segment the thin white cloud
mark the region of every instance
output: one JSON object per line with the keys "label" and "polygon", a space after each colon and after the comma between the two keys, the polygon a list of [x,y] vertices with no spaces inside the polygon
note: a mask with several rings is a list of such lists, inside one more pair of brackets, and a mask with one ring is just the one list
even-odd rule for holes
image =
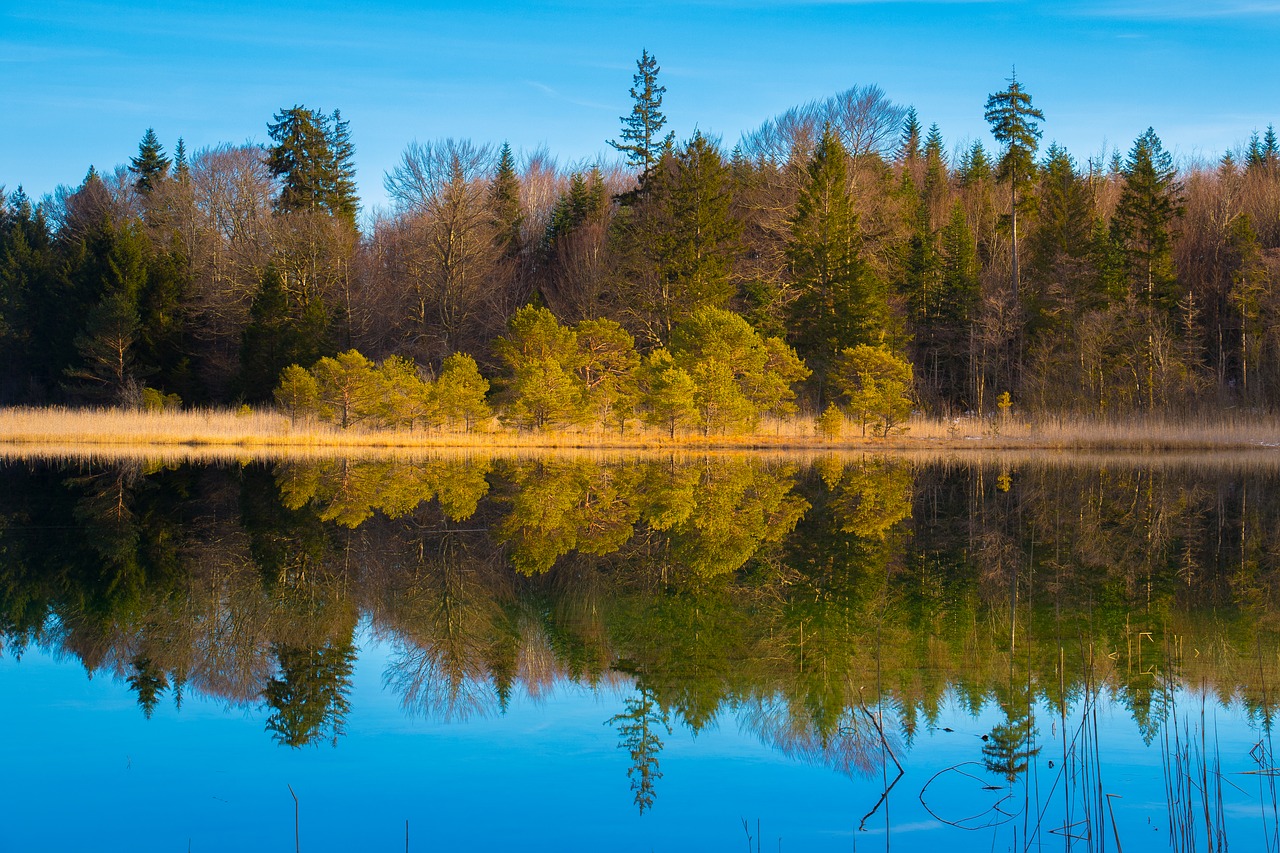
{"label": "thin white cloud", "polygon": [[525,80],[525,84],[553,99],[590,109],[612,111],[617,107],[576,98],[564,94],[552,87],[537,81]]}
{"label": "thin white cloud", "polygon": [[1081,16],[1118,20],[1151,21],[1167,20],[1171,21],[1228,19],[1280,19],[1280,2],[1217,2],[1210,0],[1203,2],[1184,2],[1162,2],[1152,1],[1113,4],[1105,3],[1083,5],[1074,11]]}

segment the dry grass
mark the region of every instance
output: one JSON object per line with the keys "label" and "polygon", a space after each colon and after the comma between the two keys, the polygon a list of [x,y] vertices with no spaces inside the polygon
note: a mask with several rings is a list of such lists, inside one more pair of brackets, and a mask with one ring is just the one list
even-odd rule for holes
{"label": "dry grass", "polygon": [[0,445],[45,453],[99,451],[111,456],[126,448],[169,449],[187,454],[194,450],[228,456],[323,455],[353,452],[472,451],[539,449],[607,451],[900,451],[923,450],[938,452],[1059,450],[1113,452],[1257,450],[1280,447],[1280,420],[1273,416],[1226,414],[1177,420],[1165,417],[1112,420],[1076,418],[1009,418],[1002,422],[970,418],[951,421],[914,417],[901,434],[878,440],[847,428],[843,437],[828,439],[817,436],[811,419],[766,421],[755,433],[744,435],[681,434],[673,439],[664,432],[631,428],[625,435],[589,430],[518,432],[490,424],[483,430],[471,432],[342,429],[317,422],[293,424],[287,417],[268,411],[195,410],[175,412],[146,412],[112,409],[0,408]]}

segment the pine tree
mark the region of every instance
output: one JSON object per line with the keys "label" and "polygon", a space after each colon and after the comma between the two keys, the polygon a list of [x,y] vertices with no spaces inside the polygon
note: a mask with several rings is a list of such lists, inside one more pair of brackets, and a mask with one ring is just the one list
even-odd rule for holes
{"label": "pine tree", "polygon": [[267,164],[273,176],[281,182],[281,188],[275,204],[278,212],[315,211],[327,213],[354,227],[358,205],[354,180],[354,149],[349,132],[349,123],[343,120],[337,110],[330,117],[302,106],[295,106],[277,113],[267,129],[274,144],[269,150]]}
{"label": "pine tree", "polygon": [[1072,303],[1088,297],[1092,272],[1089,263],[1091,226],[1094,218],[1091,194],[1088,185],[1078,174],[1074,161],[1064,149],[1055,144],[1048,149],[1042,169],[1035,226],[1027,238],[1028,272],[1031,294],[1027,300],[1032,326],[1045,327],[1065,309],[1078,310],[1081,306]]}
{"label": "pine tree", "polygon": [[180,136],[175,147],[173,168],[175,178],[182,182],[187,182],[190,178],[190,168],[187,157],[184,139]]}
{"label": "pine tree", "polygon": [[489,196],[492,209],[492,222],[498,244],[504,255],[511,256],[518,254],[521,248],[521,233],[524,217],[520,199],[520,182],[515,166],[515,161],[509,144],[504,142],[500,153],[498,165],[489,189]]}
{"label": "pine tree", "polygon": [[991,126],[993,137],[1005,147],[997,168],[997,179],[1009,181],[1011,197],[1011,241],[1013,290],[1016,296],[1020,291],[1018,252],[1018,230],[1017,225],[1019,188],[1031,178],[1035,170],[1034,159],[1041,133],[1038,123],[1044,119],[1043,113],[1032,106],[1031,99],[1018,82],[1015,75],[1010,77],[1007,89],[989,96],[985,110],[985,118]]}
{"label": "pine tree", "polygon": [[915,163],[921,156],[921,146],[922,128],[915,109],[912,105],[907,110],[903,123],[903,127],[898,149],[898,157],[905,164]]}
{"label": "pine tree", "polygon": [[958,165],[958,174],[960,186],[967,187],[981,181],[990,179],[992,174],[992,168],[990,160],[984,147],[980,141],[975,141],[972,147],[967,151]]}
{"label": "pine tree", "polygon": [[813,370],[819,387],[826,386],[827,372],[839,352],[849,346],[882,339],[888,312],[885,286],[862,259],[857,217],[847,185],[847,154],[835,134],[826,129],[807,167],[807,180],[798,200],[787,251],[789,266],[799,294],[792,305],[791,335],[797,350]]}
{"label": "pine tree", "polygon": [[633,103],[631,115],[621,117],[622,127],[619,141],[608,141],[611,146],[625,155],[629,165],[640,168],[642,173],[647,172],[658,160],[662,149],[671,145],[675,135],[670,133],[663,137],[659,136],[667,120],[661,109],[665,87],[658,85],[657,79],[660,69],[655,58],[643,49],[642,56],[637,62],[637,69],[630,92]]}
{"label": "pine tree", "polygon": [[330,148],[331,168],[326,205],[335,216],[354,227],[359,204],[356,184],[354,159],[355,149],[350,134],[349,121],[342,118],[339,110],[335,109],[327,123],[327,136]]}
{"label": "pine tree", "polygon": [[130,160],[129,170],[136,176],[134,184],[135,189],[142,195],[148,195],[168,176],[170,160],[166,157],[153,128],[148,128],[140,142],[138,155]]}
{"label": "pine tree", "polygon": [[1174,311],[1179,297],[1172,253],[1172,224],[1183,212],[1181,190],[1171,155],[1163,149],[1161,142],[1153,129],[1149,127],[1136,141],[1123,168],[1124,184],[1112,221],[1113,238],[1123,248],[1131,292],[1150,304],[1161,306],[1169,312]]}
{"label": "pine tree", "polygon": [[733,259],[738,250],[741,226],[732,211],[732,176],[716,144],[698,132],[676,151],[667,152],[642,178],[639,190],[631,195],[632,205],[616,224],[613,245],[619,257],[620,289],[630,312],[635,314],[654,342],[667,343],[673,327],[702,307],[725,307],[736,290],[731,276]]}

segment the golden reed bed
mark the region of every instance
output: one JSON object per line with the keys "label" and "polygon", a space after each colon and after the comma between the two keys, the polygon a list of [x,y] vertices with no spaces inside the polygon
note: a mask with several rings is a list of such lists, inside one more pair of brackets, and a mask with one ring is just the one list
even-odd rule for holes
{"label": "golden reed bed", "polygon": [[310,451],[326,455],[334,451],[359,449],[444,450],[594,449],[599,450],[895,450],[928,449],[1150,451],[1280,450],[1280,418],[1268,415],[1217,415],[1180,419],[1157,417],[1114,420],[1057,417],[992,419],[966,418],[951,420],[914,417],[902,434],[883,439],[864,437],[855,427],[834,438],[819,437],[811,419],[771,420],[749,435],[678,434],[674,439],[662,431],[632,427],[624,434],[587,429],[521,432],[501,427],[495,422],[473,432],[343,429],[318,422],[292,423],[288,417],[271,411],[199,410],[156,412],[110,409],[25,408],[0,408],[0,445],[34,448],[181,447],[246,451],[252,454]]}

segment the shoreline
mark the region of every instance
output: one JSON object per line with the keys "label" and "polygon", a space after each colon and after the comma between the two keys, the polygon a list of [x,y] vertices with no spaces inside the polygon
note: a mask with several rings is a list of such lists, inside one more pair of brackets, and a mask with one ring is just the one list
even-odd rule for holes
{"label": "shoreline", "polygon": [[925,452],[941,453],[994,452],[1122,453],[1129,452],[1228,453],[1280,451],[1280,419],[1266,414],[1181,420],[1137,417],[1121,420],[1042,418],[1030,421],[1012,418],[995,429],[993,419],[966,418],[948,421],[918,417],[911,420],[905,433],[885,438],[853,436],[827,438],[816,435],[811,420],[776,421],[751,434],[731,435],[678,434],[674,439],[658,431],[637,429],[622,436],[601,431],[574,430],[519,432],[503,427],[468,432],[439,430],[395,431],[345,430],[323,423],[292,423],[286,416],[268,411],[203,410],[150,412],[110,409],[22,408],[0,408],[0,446],[4,451],[65,452],[154,448],[158,450],[290,455],[301,452],[328,455],[341,451],[389,453],[455,451],[510,452],[551,450],[612,453],[692,452],[805,453]]}

